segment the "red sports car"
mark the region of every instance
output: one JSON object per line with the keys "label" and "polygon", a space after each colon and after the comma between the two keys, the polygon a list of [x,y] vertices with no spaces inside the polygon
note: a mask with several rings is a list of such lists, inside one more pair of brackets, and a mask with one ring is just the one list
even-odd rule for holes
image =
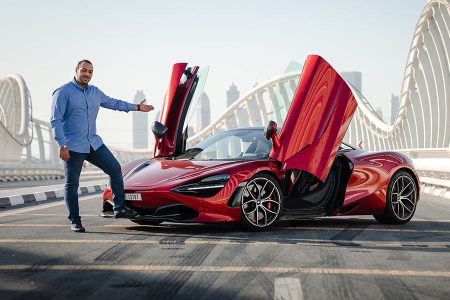
{"label": "red sports car", "polygon": [[[380,223],[401,224],[406,223],[413,217],[419,197],[419,181],[411,160],[402,154],[394,152],[364,152],[342,142],[357,104],[351,89],[330,64],[318,55],[310,55],[306,60],[303,71],[282,128],[278,132],[276,123],[271,121],[266,128],[243,128],[218,133],[204,140],[191,148],[186,149],[188,114],[202,93],[207,68],[189,67],[184,63],[174,64],[169,88],[162,109],[160,121],[153,124],[152,128],[156,141],[153,158],[137,160],[123,165],[122,174],[124,179],[126,206],[139,214],[131,221],[141,224],[157,224],[164,221],[181,222],[239,222],[251,230],[263,230],[275,224],[277,220],[322,216],[355,215],[373,215]],[[110,216],[113,204],[111,192],[108,188],[104,193],[103,214]]]}

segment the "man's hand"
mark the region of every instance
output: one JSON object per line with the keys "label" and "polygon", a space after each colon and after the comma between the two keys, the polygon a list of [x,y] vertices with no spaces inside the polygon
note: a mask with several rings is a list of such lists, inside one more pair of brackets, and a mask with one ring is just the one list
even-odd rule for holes
{"label": "man's hand", "polygon": [[145,99],[141,101],[139,105],[139,111],[146,112],[148,112],[154,109],[155,108],[151,105],[147,105],[143,103],[147,100]]}
{"label": "man's hand", "polygon": [[62,160],[66,161],[70,158],[69,149],[66,147],[62,148],[60,148],[60,152],[59,156]]}

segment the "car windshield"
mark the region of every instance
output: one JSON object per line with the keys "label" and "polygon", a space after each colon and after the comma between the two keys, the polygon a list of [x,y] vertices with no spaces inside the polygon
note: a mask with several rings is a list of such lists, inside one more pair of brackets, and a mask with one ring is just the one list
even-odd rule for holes
{"label": "car windshield", "polygon": [[188,149],[181,155],[176,158],[178,159],[212,160],[248,160],[267,159],[272,146],[271,141],[265,140],[263,133],[263,129],[258,128],[254,129],[246,129],[232,130],[216,134]]}

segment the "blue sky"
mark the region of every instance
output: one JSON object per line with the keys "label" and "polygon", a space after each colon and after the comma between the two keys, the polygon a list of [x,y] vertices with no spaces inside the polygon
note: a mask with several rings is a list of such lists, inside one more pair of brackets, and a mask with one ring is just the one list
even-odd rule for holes
{"label": "blue sky", "polygon": [[[137,89],[143,89],[150,103],[159,108],[169,80],[172,63],[183,61],[202,66],[211,66],[205,89],[212,102],[214,120],[226,106],[225,90],[234,81],[243,95],[256,82],[260,83],[280,74],[292,59],[302,63],[309,53],[321,54],[339,71],[362,71],[362,92],[374,107],[382,106],[383,114],[389,114],[389,101],[391,93],[399,95],[407,57],[414,30],[421,11],[426,4],[425,0],[389,0],[366,1],[361,0],[265,1],[230,1],[136,1],[48,1],[0,0],[0,23],[2,42],[0,46],[0,78],[14,72],[23,76],[31,92],[35,117],[48,121],[50,114],[51,94],[54,89],[72,78],[76,62],[84,57],[94,62],[94,77],[91,83],[99,87],[110,96],[131,101]],[[98,131],[108,145],[127,147],[131,144],[131,115],[103,110],[98,118]]]}

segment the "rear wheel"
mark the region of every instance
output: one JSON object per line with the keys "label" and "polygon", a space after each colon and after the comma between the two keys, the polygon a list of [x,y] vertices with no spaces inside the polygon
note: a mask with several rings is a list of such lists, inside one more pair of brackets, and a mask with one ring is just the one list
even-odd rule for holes
{"label": "rear wheel", "polygon": [[384,213],[381,215],[373,215],[378,222],[385,224],[404,224],[410,221],[415,212],[418,198],[418,188],[412,175],[405,171],[399,171],[392,177],[388,187],[386,198],[386,207]]}
{"label": "rear wheel", "polygon": [[281,193],[281,189],[277,181],[271,176],[267,174],[258,174],[248,181],[241,196],[241,213],[242,223],[246,229],[253,231],[262,231],[272,226],[278,220],[281,210],[282,202]]}

